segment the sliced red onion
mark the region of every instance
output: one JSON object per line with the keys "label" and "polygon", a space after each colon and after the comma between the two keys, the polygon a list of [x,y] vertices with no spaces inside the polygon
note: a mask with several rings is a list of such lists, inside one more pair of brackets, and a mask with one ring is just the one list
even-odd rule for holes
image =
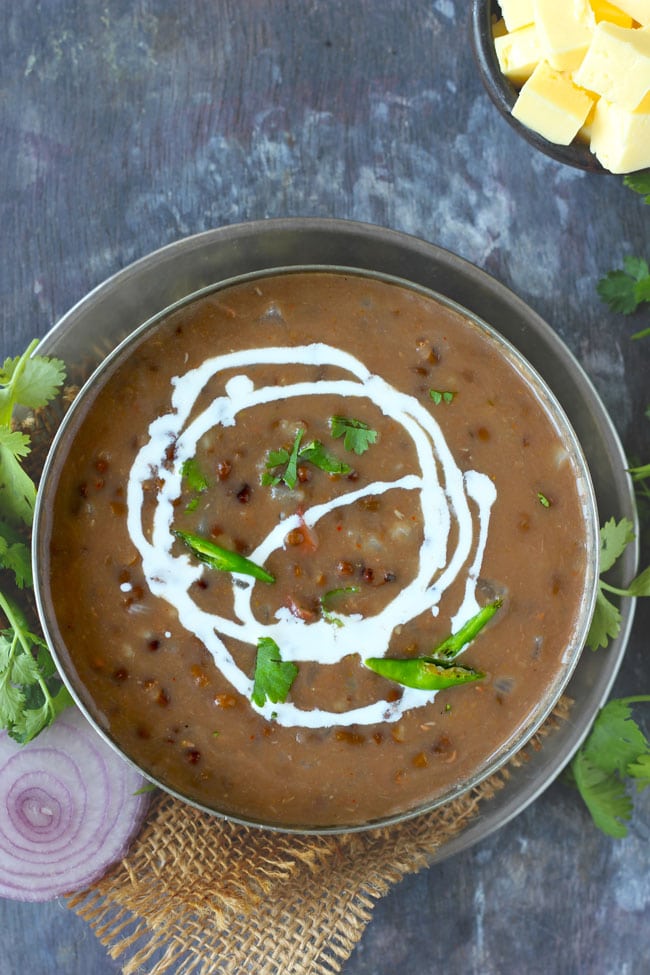
{"label": "sliced red onion", "polygon": [[147,781],[122,759],[97,733],[78,709],[70,707],[33,741],[19,746],[4,732],[0,734],[0,896],[27,901],[45,901],[60,895],[82,890],[100,877],[124,855],[142,824],[149,801],[149,794],[136,795]]}

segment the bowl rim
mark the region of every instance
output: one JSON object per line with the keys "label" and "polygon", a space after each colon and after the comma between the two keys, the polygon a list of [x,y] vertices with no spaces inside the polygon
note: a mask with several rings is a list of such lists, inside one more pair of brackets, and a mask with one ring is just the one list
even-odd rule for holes
{"label": "bowl rim", "polygon": [[[35,510],[32,546],[35,598],[45,637],[62,676],[76,703],[101,736],[130,764],[166,792],[204,812],[248,826],[260,827],[272,831],[322,835],[364,831],[399,823],[433,810],[466,794],[508,762],[532,737],[552,711],[571,678],[583,651],[597,595],[597,571],[599,532],[597,502],[585,453],[564,407],[541,374],[513,343],[480,315],[432,288],[394,274],[346,265],[311,264],[261,268],[222,279],[191,292],[149,317],[126,335],[99,363],[83,385],[56,432],[45,462]],[[209,295],[234,285],[269,276],[307,272],[341,273],[369,277],[410,289],[451,309],[486,333],[523,377],[555,425],[581,476],[584,492],[582,505],[586,537],[587,559],[585,581],[579,614],[574,626],[569,658],[549,686],[545,696],[527,720],[470,779],[456,785],[440,797],[412,808],[361,824],[320,826],[274,824],[241,815],[233,815],[185,795],[144,770],[112,737],[93,711],[92,697],[74,675],[74,667],[63,649],[59,648],[49,594],[47,571],[47,521],[50,510],[48,485],[52,484],[52,471],[65,462],[66,441],[73,437],[75,423],[96,389],[141,338],[170,315]]]}
{"label": "bowl rim", "polygon": [[602,165],[586,143],[576,137],[567,147],[551,142],[538,133],[524,125],[511,114],[519,92],[501,71],[495,49],[492,30],[494,17],[499,17],[498,0],[472,0],[470,27],[473,51],[483,84],[493,103],[512,128],[532,146],[556,161],[580,170],[596,174],[612,175]]}

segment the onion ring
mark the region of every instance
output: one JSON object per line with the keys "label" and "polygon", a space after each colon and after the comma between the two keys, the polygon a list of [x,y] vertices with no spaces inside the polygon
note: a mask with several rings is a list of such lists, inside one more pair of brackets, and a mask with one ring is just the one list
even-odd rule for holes
{"label": "onion ring", "polygon": [[0,733],[0,896],[25,901],[43,901],[84,889],[100,877],[124,855],[141,826],[149,803],[149,794],[137,794],[147,781],[104,742],[77,708],[69,708],[35,739],[25,745],[17,745],[6,732]]}

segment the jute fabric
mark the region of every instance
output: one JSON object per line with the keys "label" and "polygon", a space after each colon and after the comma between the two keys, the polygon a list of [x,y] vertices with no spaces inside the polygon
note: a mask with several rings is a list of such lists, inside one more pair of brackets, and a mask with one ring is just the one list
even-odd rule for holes
{"label": "jute fabric", "polygon": [[564,697],[538,734],[504,768],[458,799],[403,823],[366,832],[339,835],[309,836],[265,831],[228,822],[202,812],[165,794],[155,797],[147,823],[126,858],[91,889],[69,899],[69,906],[88,921],[113,958],[122,960],[124,975],[238,975],[250,972],[259,975],[331,975],[340,971],[370,920],[375,902],[403,877],[430,865],[479,813],[482,806],[508,784],[513,768],[522,765],[567,715],[572,702]]}

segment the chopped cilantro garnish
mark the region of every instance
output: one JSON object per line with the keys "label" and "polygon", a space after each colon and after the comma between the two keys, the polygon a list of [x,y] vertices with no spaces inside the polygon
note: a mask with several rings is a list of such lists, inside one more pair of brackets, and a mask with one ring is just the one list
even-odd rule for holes
{"label": "chopped cilantro garnish", "polygon": [[378,433],[363,421],[338,415],[330,417],[329,423],[333,438],[343,437],[345,449],[359,455],[363,454],[369,447],[377,441]]}
{"label": "chopped cilantro garnish", "polygon": [[182,475],[186,480],[190,489],[197,493],[203,493],[208,489],[209,483],[205,475],[202,471],[195,457],[189,458],[183,463],[181,471]]}
{"label": "chopped cilantro garnish", "polygon": [[551,502],[546,495],[541,492],[537,492],[537,497],[541,505],[546,508],[551,508]]}
{"label": "chopped cilantro garnish", "polygon": [[328,452],[320,441],[315,440],[301,449],[299,453],[299,460],[308,462],[327,473],[336,474],[347,474],[351,472],[350,466],[346,463],[340,460],[334,455]]}
{"label": "chopped cilantro garnish", "polygon": [[611,700],[599,713],[585,742],[571,762],[569,777],[580,793],[595,823],[603,832],[613,837],[627,836],[627,823],[631,818],[633,803],[626,787],[634,784],[639,792],[650,784],[650,744],[631,715],[631,704],[650,701],[650,694]]}
{"label": "chopped cilantro garnish", "polygon": [[441,391],[433,389],[429,389],[429,396],[436,405],[443,403],[451,403],[456,395],[455,391]]}
{"label": "chopped cilantro garnish", "polygon": [[320,597],[320,601],[321,611],[323,618],[326,622],[334,625],[340,627],[344,625],[342,620],[333,613],[329,605],[330,601],[340,596],[360,592],[359,586],[349,586],[347,587],[341,587],[330,590]]}
{"label": "chopped cilantro garnish", "polygon": [[258,640],[253,689],[251,699],[261,708],[267,700],[273,703],[283,703],[286,699],[298,672],[298,668],[295,663],[282,660],[280,649],[275,641],[269,637],[263,637]]}
{"label": "chopped cilantro garnish", "polygon": [[196,510],[199,504],[199,495],[205,493],[209,486],[209,482],[200,467],[195,457],[187,459],[183,464],[181,470],[182,476],[187,482],[188,486],[194,495],[187,504],[185,510],[189,512]]}
{"label": "chopped cilantro garnish", "polygon": [[[295,487],[298,478],[297,467],[300,443],[305,431],[299,429],[296,434],[290,454],[285,448],[269,452],[265,466],[266,470],[261,479],[262,485],[273,486],[283,482],[291,489]],[[280,474],[271,473],[278,468],[285,468]]]}
{"label": "chopped cilantro garnish", "polygon": [[303,447],[299,447],[303,436],[303,431],[299,430],[296,434],[292,448],[290,452],[285,449],[275,450],[268,453],[265,465],[266,469],[261,479],[262,485],[274,486],[282,482],[292,490],[298,481],[298,463],[308,463],[328,473],[335,474],[345,474],[350,473],[351,469],[349,465],[341,461],[334,455],[327,451],[320,441],[315,440]]}
{"label": "chopped cilantro garnish", "polygon": [[595,611],[587,638],[587,645],[593,650],[608,646],[609,640],[614,638],[619,634],[621,623],[621,615],[618,607],[611,602],[605,593],[621,596],[637,597],[650,595],[650,566],[642,572],[625,588],[614,587],[602,579],[602,574],[607,572],[615,563],[634,538],[633,525],[626,517],[617,522],[612,518],[600,528],[600,574]]}

